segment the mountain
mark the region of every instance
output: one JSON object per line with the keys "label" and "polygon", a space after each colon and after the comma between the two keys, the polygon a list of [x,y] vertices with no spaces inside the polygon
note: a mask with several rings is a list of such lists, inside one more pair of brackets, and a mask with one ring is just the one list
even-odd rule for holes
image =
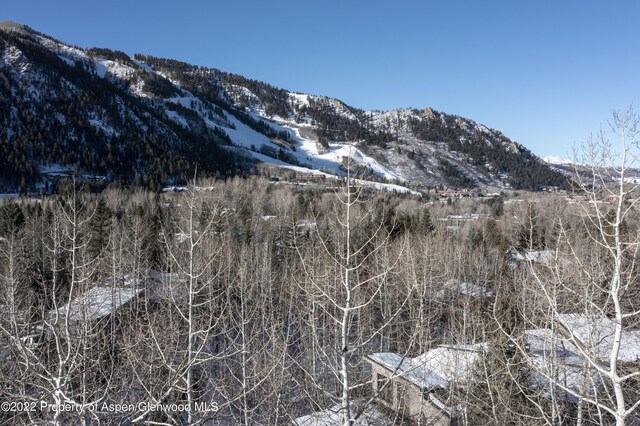
{"label": "mountain", "polygon": [[[598,176],[595,180],[596,184],[606,186],[619,184],[621,180],[620,175],[620,168],[615,162],[615,157],[609,160],[610,164],[600,158],[594,159],[585,158],[580,161],[579,159],[573,160],[565,159],[555,156],[548,156],[543,159],[549,166],[553,170],[566,176],[568,180],[576,184],[581,183],[587,186],[592,185],[594,181],[594,176]],[[624,180],[630,184],[640,184],[640,169],[635,167],[625,167],[624,172],[625,176]],[[575,188],[580,185],[574,185]]]}
{"label": "mountain", "polygon": [[555,156],[548,156],[543,159],[547,164],[556,165],[570,165],[574,163],[572,160]]}
{"label": "mountain", "polygon": [[357,175],[366,180],[395,182],[406,186],[426,187],[539,189],[544,186],[565,186],[566,178],[529,151],[500,132],[469,119],[436,111],[429,108],[386,111],[365,111],[328,97],[295,93],[238,75],[173,60],[138,54],[131,57],[122,52],[101,48],[85,49],[69,45],[20,24],[6,22],[0,24],[0,183],[5,187],[34,188],[51,180],[43,179],[72,173],[89,178],[111,181],[124,185],[143,185],[156,190],[167,184],[183,182],[194,175],[229,175],[254,171],[260,162],[305,173],[343,174],[348,160]]}

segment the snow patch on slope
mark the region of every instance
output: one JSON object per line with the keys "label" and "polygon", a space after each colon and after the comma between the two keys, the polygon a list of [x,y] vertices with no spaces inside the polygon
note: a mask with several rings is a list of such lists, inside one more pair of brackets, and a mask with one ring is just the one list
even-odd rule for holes
{"label": "snow patch on slope", "polygon": [[165,112],[169,118],[170,119],[175,122],[186,128],[189,128],[188,121],[175,111],[169,109],[165,109]]}
{"label": "snow patch on slope", "polygon": [[118,136],[121,134],[113,128],[102,120],[96,119],[89,119],[90,124],[92,125],[97,129],[101,130],[106,134],[110,136],[114,136],[112,135]]}
{"label": "snow patch on slope", "polygon": [[548,156],[543,158],[543,162],[544,160],[547,164],[560,165],[568,165],[573,164],[575,163],[571,160],[559,157],[560,156]]}

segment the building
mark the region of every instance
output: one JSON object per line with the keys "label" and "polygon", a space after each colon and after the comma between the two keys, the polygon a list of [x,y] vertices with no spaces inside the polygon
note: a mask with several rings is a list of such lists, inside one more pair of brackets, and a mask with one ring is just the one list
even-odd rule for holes
{"label": "building", "polygon": [[395,353],[375,353],[368,356],[367,361],[371,364],[372,378],[372,390],[378,404],[387,409],[397,413],[399,417],[432,425],[443,426],[452,424],[464,408],[461,404],[455,403],[451,397],[455,389],[465,387],[471,379],[474,365],[485,348],[484,343],[474,345],[440,345],[414,358],[405,357]]}
{"label": "building", "polygon": [[115,284],[111,278],[104,283],[96,284],[71,298],[68,303],[47,313],[48,325],[57,330],[68,327],[71,334],[78,332],[87,327],[95,331],[104,330],[111,319],[126,307],[135,302],[143,303],[147,300],[169,299],[183,297],[177,291],[177,287],[184,284],[173,274],[162,273],[149,269],[138,277],[133,274],[127,274],[115,280]]}

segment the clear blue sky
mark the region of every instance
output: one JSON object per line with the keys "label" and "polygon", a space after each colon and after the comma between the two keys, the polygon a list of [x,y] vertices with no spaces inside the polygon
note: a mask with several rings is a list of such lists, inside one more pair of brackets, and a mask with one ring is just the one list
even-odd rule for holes
{"label": "clear blue sky", "polygon": [[327,0],[310,2],[305,0],[135,1],[6,0],[0,9],[0,20],[15,20],[69,43],[84,47],[107,47],[129,53],[147,53],[235,72],[291,90],[335,97],[361,109],[386,109],[429,106],[444,112],[466,116],[500,130],[538,154],[567,156],[574,143],[581,143],[608,121],[613,109],[626,109],[632,102],[640,111],[640,2],[611,0],[465,1],[386,1]]}

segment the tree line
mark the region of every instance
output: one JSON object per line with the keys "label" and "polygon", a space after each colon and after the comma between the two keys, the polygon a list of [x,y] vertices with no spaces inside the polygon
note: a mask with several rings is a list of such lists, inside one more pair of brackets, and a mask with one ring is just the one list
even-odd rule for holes
{"label": "tree line", "polygon": [[[429,206],[414,197],[370,192],[351,186],[299,190],[256,178],[197,182],[186,192],[160,195],[149,192],[110,189],[97,195],[70,183],[60,194],[37,201],[5,201],[0,209],[1,289],[2,399],[71,405],[74,410],[2,413],[3,421],[18,425],[46,421],[62,424],[98,420],[104,423],[170,423],[287,424],[294,418],[340,404],[348,424],[357,413],[353,400],[372,397],[366,355],[386,351],[413,357],[441,344],[488,343],[486,358],[473,386],[452,389],[449,397],[467,406],[466,424],[492,422],[518,424],[573,424],[579,414],[575,405],[552,414],[552,403],[543,391],[527,386],[534,372],[517,344],[524,329],[549,319],[534,284],[547,270],[542,268],[534,275],[510,265],[509,249],[523,253],[535,249],[560,249],[568,244],[594,254],[588,243],[593,224],[578,233],[565,230],[576,212],[549,198],[534,204],[520,201],[498,209],[493,204],[462,200],[451,205]],[[468,223],[455,233],[434,218],[468,210],[491,214],[490,218]],[[477,284],[497,295],[491,301],[457,293],[441,293],[451,279]],[[174,403],[193,408],[177,412],[160,412],[142,408],[156,403]],[[93,407],[104,402],[135,405],[135,410],[123,412],[98,411]],[[598,410],[584,409],[580,415],[597,423]],[[197,411],[198,404],[216,402],[216,411]],[[578,285],[577,276],[565,275],[563,284]],[[97,299],[113,308],[91,310]],[[598,262],[602,275],[611,270],[611,264]],[[599,412],[600,418],[613,421],[609,413]]]}

